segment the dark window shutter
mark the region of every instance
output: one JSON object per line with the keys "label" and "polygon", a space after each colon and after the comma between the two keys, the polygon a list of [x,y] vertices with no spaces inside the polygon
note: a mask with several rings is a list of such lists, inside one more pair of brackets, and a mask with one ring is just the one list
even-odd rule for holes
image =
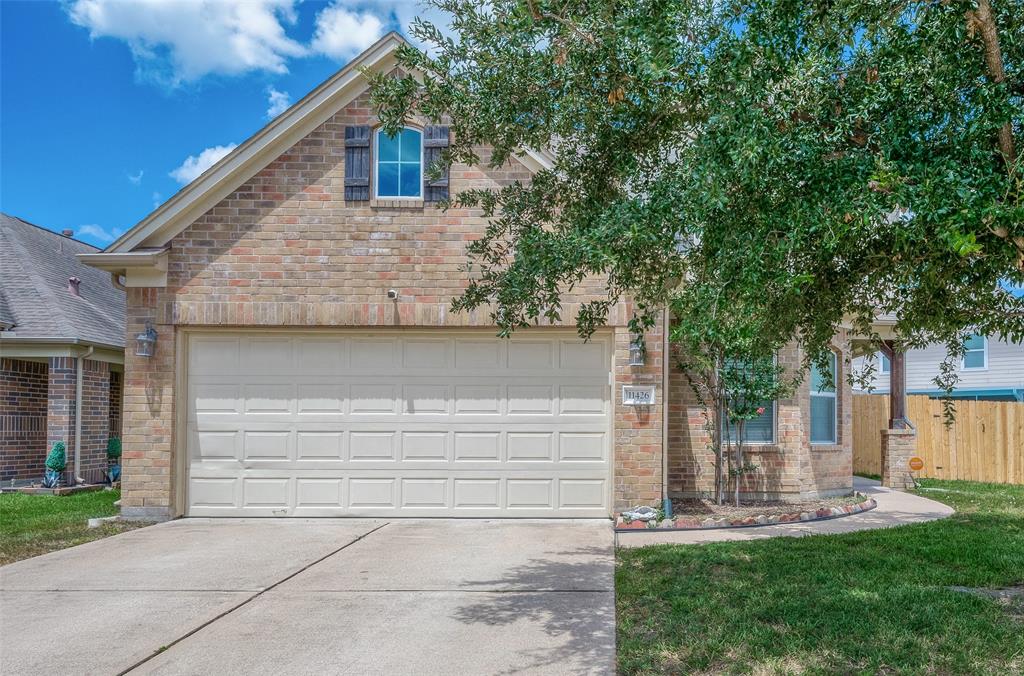
{"label": "dark window shutter", "polygon": [[432,180],[428,175],[430,167],[441,158],[443,152],[449,145],[449,126],[425,126],[424,134],[424,201],[433,202],[448,199],[449,195],[449,167],[445,165],[440,176]]}
{"label": "dark window shutter", "polygon": [[345,182],[344,197],[346,201],[365,201],[370,199],[369,187],[370,163],[370,126],[345,126]]}

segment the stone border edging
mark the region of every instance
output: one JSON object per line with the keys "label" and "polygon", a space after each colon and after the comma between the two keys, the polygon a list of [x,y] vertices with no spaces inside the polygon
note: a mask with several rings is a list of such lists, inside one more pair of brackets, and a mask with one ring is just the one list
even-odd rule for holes
{"label": "stone border edging", "polygon": [[616,518],[614,529],[615,533],[641,532],[653,530],[662,531],[695,531],[746,528],[775,525],[816,522],[840,518],[873,510],[877,507],[877,500],[858,492],[857,496],[864,498],[860,502],[842,507],[823,507],[813,512],[795,512],[769,516],[763,515],[745,517],[741,519],[707,518],[700,520],[695,517],[685,517],[655,521],[633,521],[628,523],[620,516]]}

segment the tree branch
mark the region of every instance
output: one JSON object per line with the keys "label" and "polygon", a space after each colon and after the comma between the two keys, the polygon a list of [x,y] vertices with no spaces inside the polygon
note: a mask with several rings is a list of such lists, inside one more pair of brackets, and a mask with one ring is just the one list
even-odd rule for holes
{"label": "tree branch", "polygon": [[[989,0],[978,0],[977,10],[967,11],[967,18],[969,34],[974,34],[975,29],[980,36],[983,46],[983,50],[987,73],[996,84],[1003,83],[1006,77],[996,24]],[[1006,163],[1008,170],[1012,175],[1016,158],[1015,143],[1013,135],[1011,122],[1007,121],[998,131],[998,145]]]}

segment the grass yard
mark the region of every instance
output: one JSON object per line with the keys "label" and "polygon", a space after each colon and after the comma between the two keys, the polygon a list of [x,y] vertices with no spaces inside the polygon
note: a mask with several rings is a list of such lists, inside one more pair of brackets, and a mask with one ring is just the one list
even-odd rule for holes
{"label": "grass yard", "polygon": [[120,491],[95,491],[62,496],[29,495],[18,493],[0,493],[0,566],[8,563],[102,538],[139,527],[142,523],[110,523],[94,529],[87,528],[87,518],[115,515],[119,510],[114,504],[120,497]]}
{"label": "grass yard", "polygon": [[953,505],[958,514],[943,521],[861,533],[688,546],[657,546],[619,551],[616,578],[619,670],[624,674],[703,673],[826,674],[1015,674],[1024,673],[1024,595],[1005,602],[949,587],[996,588],[1024,585],[1024,487],[953,481],[923,480],[921,495]]}

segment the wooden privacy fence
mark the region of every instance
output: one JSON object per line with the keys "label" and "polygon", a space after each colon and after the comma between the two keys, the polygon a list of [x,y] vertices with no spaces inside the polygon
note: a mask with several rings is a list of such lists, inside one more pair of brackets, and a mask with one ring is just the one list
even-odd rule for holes
{"label": "wooden privacy fence", "polygon": [[[1024,403],[956,400],[956,420],[950,427],[944,424],[942,401],[921,395],[907,397],[908,417],[917,429],[917,454],[924,462],[924,469],[915,474],[922,477],[1024,484]],[[864,395],[853,396],[853,466],[856,473],[881,474],[881,430],[888,426],[889,400],[887,395]]]}

